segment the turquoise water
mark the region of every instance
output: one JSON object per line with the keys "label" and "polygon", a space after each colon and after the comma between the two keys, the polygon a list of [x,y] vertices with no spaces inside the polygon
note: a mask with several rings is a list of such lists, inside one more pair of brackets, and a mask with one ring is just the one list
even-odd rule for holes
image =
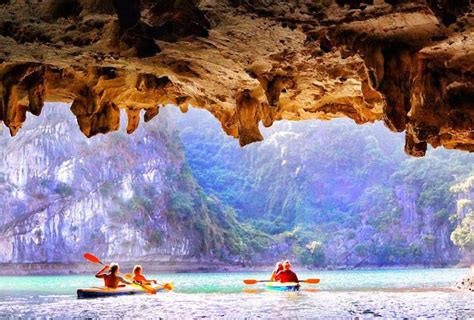
{"label": "turquoise water", "polygon": [[63,318],[96,318],[150,318],[163,317],[167,318],[224,317],[323,317],[330,316],[341,317],[370,316],[401,317],[418,317],[463,318],[474,317],[474,297],[471,293],[458,291],[451,289],[452,285],[466,273],[467,269],[405,269],[401,270],[376,270],[320,271],[299,273],[300,278],[321,278],[321,283],[317,285],[303,285],[301,293],[278,293],[265,291],[262,285],[244,285],[242,279],[263,279],[269,275],[260,272],[246,273],[191,273],[151,275],[160,280],[169,280],[175,283],[175,291],[171,293],[160,293],[154,296],[146,295],[84,300],[76,300],[76,288],[100,286],[102,282],[90,276],[28,276],[0,277],[0,316],[13,316]]}

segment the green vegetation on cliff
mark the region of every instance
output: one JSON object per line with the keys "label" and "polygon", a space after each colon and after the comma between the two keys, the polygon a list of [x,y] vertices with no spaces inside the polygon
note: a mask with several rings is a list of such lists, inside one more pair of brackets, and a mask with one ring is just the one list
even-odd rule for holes
{"label": "green vegetation on cliff", "polygon": [[284,256],[292,256],[309,265],[349,265],[354,266],[411,264],[442,265],[455,263],[460,259],[459,250],[450,240],[451,232],[459,225],[454,235],[456,245],[464,243],[471,232],[457,219],[449,217],[456,214],[457,197],[450,187],[474,173],[474,155],[440,149],[430,151],[426,157],[417,159],[406,156],[402,151],[404,142],[402,136],[390,132],[380,124],[358,126],[347,120],[324,122],[279,122],[264,131],[265,141],[242,148],[231,138],[222,135],[206,113],[193,110],[184,116],[177,115],[186,156],[194,176],[207,194],[213,195],[235,209],[239,219],[272,236],[282,249]]}

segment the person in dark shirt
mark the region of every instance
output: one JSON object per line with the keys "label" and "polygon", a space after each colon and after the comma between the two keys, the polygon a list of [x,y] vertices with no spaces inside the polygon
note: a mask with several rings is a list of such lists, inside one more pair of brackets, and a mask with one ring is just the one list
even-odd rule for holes
{"label": "person in dark shirt", "polygon": [[294,282],[298,283],[299,281],[297,276],[291,269],[291,265],[289,261],[288,260],[283,263],[283,270],[278,272],[276,275],[276,280],[282,282],[280,283],[290,282]]}

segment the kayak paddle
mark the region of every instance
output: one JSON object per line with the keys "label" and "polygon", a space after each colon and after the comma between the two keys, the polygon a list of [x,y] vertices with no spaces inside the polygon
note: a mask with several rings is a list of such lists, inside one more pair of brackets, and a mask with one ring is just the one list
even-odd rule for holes
{"label": "kayak paddle", "polygon": [[100,260],[100,259],[93,255],[94,254],[89,253],[85,253],[83,256],[85,259],[93,263],[98,264],[104,265]]}
{"label": "kayak paddle", "polygon": [[259,283],[266,282],[274,282],[271,280],[259,280],[251,279],[250,279],[243,280],[244,283],[248,285]]}
{"label": "kayak paddle", "polygon": [[[270,280],[259,280],[251,279],[250,279],[243,280],[243,282],[248,285],[265,282],[274,282]],[[320,279],[308,279],[304,280],[299,280],[299,283],[305,283],[314,284],[318,284],[320,281]]]}
{"label": "kayak paddle", "polygon": [[128,274],[130,273],[124,275],[127,280],[133,281],[133,284],[140,287],[145,291],[148,293],[152,294],[156,294],[156,290],[152,287],[148,285],[139,283],[134,281],[133,278],[132,274]]}
{"label": "kayak paddle", "polygon": [[[170,283],[156,283],[162,286],[165,290],[172,291],[174,289],[174,285],[171,281]],[[133,280],[133,275],[129,273],[127,273],[126,275],[125,273],[125,278],[127,278],[129,280]],[[144,285],[149,287],[153,289],[154,290],[151,286],[144,284]]]}
{"label": "kayak paddle", "polygon": [[164,289],[169,290],[167,291],[172,291],[174,289],[174,285],[173,282],[169,282],[171,283],[164,283],[163,285]]}
{"label": "kayak paddle", "polygon": [[312,284],[316,284],[320,283],[320,279],[315,278],[312,278],[304,280],[299,280],[299,282],[302,282]]}

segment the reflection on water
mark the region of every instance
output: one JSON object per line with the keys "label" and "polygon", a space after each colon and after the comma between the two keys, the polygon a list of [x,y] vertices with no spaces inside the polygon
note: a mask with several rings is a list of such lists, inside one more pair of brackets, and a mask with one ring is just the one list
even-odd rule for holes
{"label": "reflection on water", "polygon": [[[341,317],[371,317],[375,316],[390,317],[418,317],[465,318],[474,317],[474,299],[471,293],[452,290],[448,287],[463,274],[466,270],[452,269],[433,269],[429,270],[397,270],[316,272],[317,277],[322,279],[320,285],[312,286],[305,285],[301,293],[289,293],[267,292],[259,285],[245,287],[240,280],[247,278],[262,278],[267,274],[257,273],[170,274],[160,277],[174,280],[177,292],[134,296],[85,300],[76,300],[75,288],[93,286],[99,284],[93,278],[85,276],[39,277],[0,277],[0,316],[50,317],[109,318],[150,318],[253,317],[324,317],[328,316]],[[302,279],[316,274],[301,274]]]}

